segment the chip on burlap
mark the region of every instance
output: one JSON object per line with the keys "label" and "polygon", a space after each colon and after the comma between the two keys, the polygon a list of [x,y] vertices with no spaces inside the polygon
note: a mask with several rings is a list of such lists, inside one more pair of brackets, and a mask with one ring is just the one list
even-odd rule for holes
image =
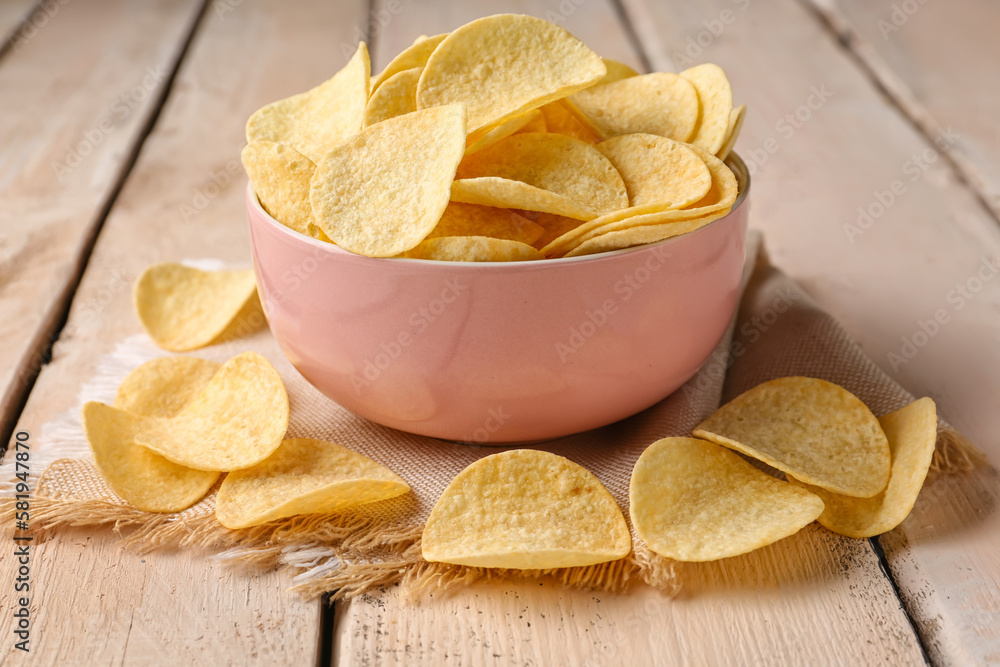
{"label": "chip on burlap", "polygon": [[[459,445],[395,431],[357,417],[323,397],[289,365],[266,330],[248,337],[197,351],[199,357],[222,360],[251,348],[270,359],[283,377],[292,404],[288,437],[314,437],[338,442],[393,469],[411,488],[411,493],[337,514],[294,517],[245,530],[229,531],[217,523],[214,516],[215,493],[180,514],[150,514],[129,507],[108,488],[89,460],[78,421],[69,412],[66,420],[46,426],[32,461],[40,468],[60,457],[77,456],[52,463],[38,482],[32,517],[35,530],[42,534],[64,525],[108,525],[124,532],[123,542],[147,550],[176,545],[201,547],[233,562],[285,568],[299,576],[293,589],[309,597],[332,591],[335,597],[356,596],[378,585],[401,582],[410,595],[497,577],[548,577],[568,585],[619,591],[637,578],[670,593],[685,583],[675,575],[673,562],[654,554],[633,534],[634,549],[627,559],[599,565],[543,571],[492,570],[423,562],[419,542],[423,524],[438,496],[456,474],[472,462],[503,448]],[[723,390],[730,397],[759,382],[783,375],[813,375],[844,385],[880,415],[909,403],[913,398],[873,364],[833,318],[814,306],[794,282],[763,262],[748,285],[736,330],[769,308],[781,295],[788,300],[786,311],[752,344],[743,339],[744,353],[731,359],[728,333],[698,374],[665,401],[614,425],[540,445],[585,467],[602,482],[628,517],[627,502],[632,466],[649,444],[666,436],[684,436],[721,404]],[[132,367],[163,354],[143,335],[126,340],[98,365],[98,376],[82,391],[81,400],[112,400],[116,386]],[[935,462],[937,470],[968,471],[978,462],[977,451],[942,423]],[[753,267],[757,237],[750,236],[748,269]]]}

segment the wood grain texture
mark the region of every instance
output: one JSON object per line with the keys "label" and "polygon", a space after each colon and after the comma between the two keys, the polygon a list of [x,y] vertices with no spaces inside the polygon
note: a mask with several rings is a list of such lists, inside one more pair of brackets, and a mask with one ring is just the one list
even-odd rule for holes
{"label": "wood grain texture", "polygon": [[12,42],[9,48],[16,46],[13,42],[15,36],[14,31],[27,19],[31,17],[33,9],[36,5],[36,0],[0,0],[0,49],[4,48],[8,41]]}
{"label": "wood grain texture", "polygon": [[675,600],[641,584],[623,595],[568,589],[549,583],[493,583],[477,585],[416,602],[402,601],[394,588],[337,604],[338,628],[334,665],[367,665],[452,664],[459,665],[703,665],[922,664],[923,654],[887,581],[872,563],[867,541],[843,541],[813,524],[797,535],[746,556],[705,564],[681,564],[678,573],[685,587]]}
{"label": "wood grain texture", "polygon": [[[246,181],[239,162],[245,119],[260,105],[310,87],[330,76],[346,61],[339,50],[359,22],[366,3],[302,2],[291,12],[284,3],[245,0],[239,3],[209,6],[160,117],[101,232],[70,311],[69,322],[33,390],[17,428],[31,432],[38,450],[43,425],[76,405],[78,389],[93,375],[97,361],[121,340],[142,331],[131,309],[131,279],[154,261],[213,258],[236,265],[250,265],[243,198]],[[78,656],[79,664],[313,664],[318,656],[319,602],[307,602],[284,590],[291,584],[286,575],[233,572],[200,553],[158,553],[149,558],[122,551],[108,531],[65,532],[53,537],[33,559],[37,587],[33,610],[36,626],[30,664],[67,664],[59,656]],[[4,643],[0,655],[5,664],[27,664]],[[0,581],[12,581],[12,559],[0,559]],[[0,590],[0,608],[12,609],[9,586]]]}
{"label": "wood grain texture", "polygon": [[[638,664],[869,664],[884,663],[919,664],[923,659],[918,641],[868,542],[843,539],[812,526],[799,535],[751,555],[714,564],[681,566],[679,574],[684,586],[682,596],[674,601],[644,586],[622,595],[596,594],[529,582],[481,585],[412,607],[402,602],[394,589],[338,605],[334,664]],[[380,66],[421,33],[436,34],[479,16],[511,10],[545,17],[559,8],[556,3],[480,3],[459,9],[450,2],[413,5],[414,11],[387,25],[375,49]],[[625,40],[626,31],[594,28],[615,20],[610,6],[590,1],[567,15],[563,25],[601,52],[633,63],[642,62]],[[799,11],[797,24],[785,29],[820,31],[814,19]],[[647,31],[671,33],[672,26],[646,23]],[[835,65],[845,66],[838,53],[826,53]],[[668,22],[667,17],[647,15],[643,20]],[[764,84],[763,72],[757,72],[756,85]]]}
{"label": "wood grain texture", "polygon": [[1000,4],[986,0],[965,0],[961,2],[942,3],[847,0],[809,0],[826,19],[913,121],[929,136],[936,137],[945,133],[957,135],[945,145],[946,152],[1000,221],[1000,132],[996,120],[1000,111],[1000,100],[994,86],[987,84],[1000,78],[1000,46],[995,37],[1000,21]]}
{"label": "wood grain texture", "polygon": [[196,0],[170,2],[163,0],[52,3],[35,11],[34,31],[22,31],[0,62],[0,156],[0,416],[0,434],[8,431],[27,384],[32,381],[64,310],[93,234],[151,115],[155,112],[201,4]]}
{"label": "wood grain texture", "polygon": [[[751,224],[763,229],[771,256],[842,322],[878,364],[914,394],[934,397],[940,412],[996,461],[1000,460],[1000,278],[991,267],[1000,256],[1000,230],[972,191],[873,82],[809,8],[791,1],[750,2],[723,0],[690,4],[624,0],[656,67],[682,66],[692,40],[705,42],[695,60],[718,62],[732,78],[736,100],[748,104],[749,114],[736,150],[754,165]],[[994,508],[1000,489],[994,474],[941,481],[926,489],[905,526],[882,539],[890,566],[933,661],[947,664],[983,663],[1000,658],[1000,639],[991,628],[1000,604],[1000,537]],[[727,10],[731,19],[715,37],[707,28]],[[872,217],[866,229],[858,227],[859,207]]]}

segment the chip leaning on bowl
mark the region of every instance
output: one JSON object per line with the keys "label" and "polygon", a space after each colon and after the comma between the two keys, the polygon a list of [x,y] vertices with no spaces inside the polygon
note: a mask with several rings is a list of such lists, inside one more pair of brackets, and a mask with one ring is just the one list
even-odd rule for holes
{"label": "chip leaning on bowl", "polygon": [[[311,90],[266,105],[249,117],[242,159],[258,202],[275,220],[302,234],[365,256],[480,262],[539,260],[590,254],[656,242],[696,230],[730,212],[739,194],[736,177],[725,163],[742,125],[745,107],[734,108],[731,87],[721,67],[704,63],[680,73],[638,74],[626,65],[602,58],[564,29],[537,17],[503,14],[476,20],[444,35],[418,39],[373,78],[364,42],[341,72]],[[454,225],[455,207],[463,204],[461,225]],[[525,232],[529,222],[538,233]]]}

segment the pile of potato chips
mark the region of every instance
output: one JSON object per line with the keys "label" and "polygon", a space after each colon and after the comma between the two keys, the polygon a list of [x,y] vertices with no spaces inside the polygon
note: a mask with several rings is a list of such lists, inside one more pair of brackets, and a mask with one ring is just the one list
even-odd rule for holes
{"label": "pile of potato chips", "polygon": [[678,74],[658,73],[640,75],[626,65],[600,57],[565,30],[540,18],[506,14],[481,18],[444,35],[422,37],[392,60],[381,74],[371,78],[369,55],[363,42],[343,70],[315,88],[260,108],[247,122],[243,163],[262,207],[279,222],[300,233],[369,257],[400,257],[460,261],[513,261],[584,255],[654,242],[692,231],[729,213],[738,195],[738,181],[725,163],[741,128],[745,107],[734,108],[731,85],[718,65],[702,64]]}
{"label": "pile of potato chips", "polygon": [[[934,403],[926,397],[878,420],[859,399],[839,386],[814,378],[788,377],[761,384],[722,407],[693,432],[697,437],[664,438],[650,445],[633,466],[628,509],[637,535],[656,553],[679,561],[708,561],[745,554],[795,533],[815,520],[835,532],[852,537],[871,537],[898,526],[911,511],[928,471],[936,444],[937,422]],[[423,534],[422,549],[425,560],[473,566],[536,569],[589,565],[624,558],[631,550],[631,536],[620,509],[600,482],[584,468],[552,453],[517,449],[483,458],[462,471],[449,485],[433,509]],[[760,470],[735,452],[743,453],[785,473],[788,482]]]}

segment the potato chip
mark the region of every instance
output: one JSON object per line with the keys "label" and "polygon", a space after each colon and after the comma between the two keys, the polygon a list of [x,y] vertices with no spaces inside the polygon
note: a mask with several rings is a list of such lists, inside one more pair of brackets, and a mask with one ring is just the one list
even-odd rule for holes
{"label": "potato chip", "polygon": [[176,512],[186,509],[204,497],[219,477],[219,473],[196,470],[174,463],[135,443],[131,425],[134,419],[130,415],[100,403],[86,403],[82,411],[83,429],[98,469],[111,488],[129,504],[141,510],[151,512]]}
{"label": "potato chip", "polygon": [[402,256],[409,258],[448,261],[489,262],[536,260],[542,259],[542,255],[530,245],[517,241],[479,236],[445,236],[425,240]]}
{"label": "potato chip", "polygon": [[310,193],[316,223],[335,244],[352,252],[373,257],[390,257],[412,249],[433,230],[447,206],[452,181],[465,149],[465,117],[462,105],[449,105],[414,112],[378,123],[331,150],[317,166]]}
{"label": "potato chip", "polygon": [[693,151],[684,144],[654,134],[628,134],[609,139],[594,147],[609,159],[620,174],[626,186],[630,206],[661,205],[672,208],[682,208],[701,200],[708,192],[712,183],[712,176],[705,162]]}
{"label": "potato chip", "polygon": [[697,126],[689,142],[703,148],[713,154],[718,153],[724,144],[733,110],[733,96],[731,86],[722,68],[714,64],[706,63],[690,68],[680,74],[693,84],[697,92],[701,109]]}
{"label": "potato chip", "polygon": [[[84,428],[96,465],[111,488],[132,506],[149,512],[177,512],[189,507],[205,496],[219,477],[219,473],[195,470],[176,464],[135,443],[129,436],[110,427],[113,421],[96,419],[93,411],[83,410]],[[166,357],[146,362],[128,374],[119,387],[114,407],[138,415],[152,417],[173,417],[200,391],[206,386],[221,365],[215,362],[190,357]]]}
{"label": "potato chip", "polygon": [[480,151],[521,130],[538,119],[542,119],[541,112],[536,109],[509,118],[494,127],[487,128],[469,136],[467,140],[467,147],[465,153],[467,155]]}
{"label": "potato chip", "polygon": [[572,96],[570,100],[597,128],[604,138],[634,133],[650,133],[685,142],[689,141],[695,130],[699,115],[699,104],[698,95],[693,85],[686,79],[678,75],[669,73],[653,73],[627,78],[611,83],[590,88]]}
{"label": "potato chip", "polygon": [[597,55],[567,31],[545,20],[523,15],[503,14],[475,20],[455,30],[440,43],[428,60],[418,86],[418,108],[427,108],[456,103],[467,104],[468,129],[471,134],[479,129],[569,95],[594,84],[606,74],[605,66]]}
{"label": "potato chip", "polygon": [[892,458],[890,478],[886,490],[871,498],[862,499],[829,492],[824,489],[806,484],[790,477],[790,481],[803,487],[820,497],[826,505],[818,520],[822,525],[839,534],[859,538],[872,537],[889,531],[900,525],[912,509],[926,477],[934,455],[937,432],[937,420],[935,404],[930,398],[922,398],[899,410],[878,419],[887,437]]}
{"label": "potato chip", "polygon": [[730,122],[722,148],[718,151],[717,156],[721,160],[726,160],[734,147],[741,131],[745,115],[746,109],[746,105],[741,105],[733,110],[731,115]]}
{"label": "potato chip", "polygon": [[174,263],[162,263],[150,266],[138,277],[133,289],[133,304],[142,325],[158,346],[169,351],[187,351],[208,345],[226,330],[227,326],[238,316],[250,300],[257,298],[254,274],[252,270],[237,270],[208,272]]}
{"label": "potato chip", "polygon": [[[563,134],[536,134],[513,135],[482,151],[466,157],[458,167],[456,178],[460,180],[493,177],[516,181],[562,196],[579,205],[591,217],[628,207],[628,195],[622,178],[611,162],[591,145]],[[569,213],[518,205],[514,203],[511,207],[538,210],[576,217]]]}
{"label": "potato chip", "polygon": [[857,397],[837,385],[818,379],[803,377],[784,377],[766,382],[742,394],[722,407],[696,428],[694,435],[731,448],[758,459],[799,480],[845,495],[870,499],[887,487],[890,470],[890,452],[886,436],[874,415]]}
{"label": "potato chip", "polygon": [[510,210],[506,209],[454,202],[450,202],[440,220],[425,241],[432,238],[452,236],[480,236],[517,241],[530,245],[545,233],[542,227]]}
{"label": "potato chip", "polygon": [[173,417],[146,417],[132,414],[98,402],[89,402],[84,407],[85,419],[102,433],[121,433],[121,438],[145,447],[173,462],[193,469],[209,471],[228,471],[251,467],[268,457],[280,444],[288,424],[289,412],[288,396],[278,373],[263,356],[247,351],[223,364],[205,387],[199,392]]}
{"label": "potato chip", "polygon": [[630,487],[630,513],[637,535],[656,553],[675,560],[701,562],[741,555],[794,534],[817,518],[823,510],[823,501],[815,495],[758,470],[736,454],[709,442],[693,438],[665,438],[650,445],[639,458],[633,470]]}
{"label": "potato chip", "polygon": [[251,468],[230,473],[221,485],[216,502],[216,515],[222,525],[231,529],[247,528],[290,516],[336,512],[363,504],[393,498],[409,491],[409,486],[395,473],[369,458],[340,445],[307,438],[286,439],[267,460]]}
{"label": "potato chip", "polygon": [[414,68],[396,73],[387,79],[370,97],[364,112],[363,121],[364,127],[368,127],[384,120],[412,112],[416,110],[416,87],[422,68]]}
{"label": "potato chip", "polygon": [[306,92],[268,104],[251,115],[246,126],[246,142],[270,141],[291,146],[317,164],[330,149],[361,131],[363,116],[369,93],[370,63],[366,45],[361,41],[355,54],[345,67],[329,80]]}
{"label": "potato chip", "polygon": [[372,79],[371,88],[373,94],[387,79],[400,72],[415,68],[423,68],[426,64],[428,59],[439,44],[443,41],[447,34],[442,34],[431,37],[421,36],[412,45],[401,52],[391,61],[381,73]]}
{"label": "potato chip", "polygon": [[541,133],[548,132],[548,128],[543,113],[539,108],[527,113],[529,117],[524,126],[518,129],[516,133]]}
{"label": "potato chip", "polygon": [[205,387],[222,365],[218,362],[192,357],[173,356],[154,359],[137,367],[124,378],[118,388],[113,407],[141,416],[172,418]]}
{"label": "potato chip", "polygon": [[[618,231],[606,231],[588,238],[564,253],[564,257],[572,257],[616,250],[657,242],[692,232],[726,215],[726,210],[696,217],[658,224],[647,224],[628,226]],[[662,214],[647,214],[654,217]],[[681,213],[669,211],[663,213]]]}
{"label": "potato chip", "polygon": [[545,213],[531,212],[525,212],[526,216],[544,229],[543,233],[532,245],[540,250],[546,247],[554,240],[567,234],[567,233],[585,223],[580,220],[563,216]]}
{"label": "potato chip", "polygon": [[637,76],[639,74],[631,67],[618,61],[608,58],[601,57],[607,71],[606,75],[594,85],[601,85]]}
{"label": "potato chip", "polygon": [[734,173],[724,162],[701,147],[689,143],[688,147],[698,155],[707,166],[712,176],[712,184],[708,193],[700,200],[693,204],[688,208],[703,208],[712,207],[716,210],[729,209],[735,202],[739,194],[739,183]]}
{"label": "potato chip", "polygon": [[245,146],[241,154],[242,162],[262,208],[277,221],[306,236],[312,236],[309,226],[314,220],[309,198],[309,188],[316,165],[308,158],[289,146],[269,141],[255,141]]}
{"label": "potato chip", "polygon": [[422,549],[424,560],[471,566],[523,569],[543,569],[589,565],[624,558],[631,550],[631,537],[623,515],[612,497],[600,482],[586,469],[560,456],[539,450],[512,450],[482,458],[466,468],[453,479],[434,506],[424,528]]}
{"label": "potato chip", "polygon": [[482,177],[457,180],[452,183],[450,198],[452,202],[464,203],[503,208],[521,209],[527,211],[541,211],[584,220],[592,219],[594,215],[592,211],[565,196],[518,181],[495,177]]}
{"label": "potato chip", "polygon": [[603,139],[590,125],[581,120],[575,112],[575,108],[570,105],[567,100],[558,100],[543,106],[539,109],[543,115],[548,132],[572,137],[591,144],[595,144]]}

